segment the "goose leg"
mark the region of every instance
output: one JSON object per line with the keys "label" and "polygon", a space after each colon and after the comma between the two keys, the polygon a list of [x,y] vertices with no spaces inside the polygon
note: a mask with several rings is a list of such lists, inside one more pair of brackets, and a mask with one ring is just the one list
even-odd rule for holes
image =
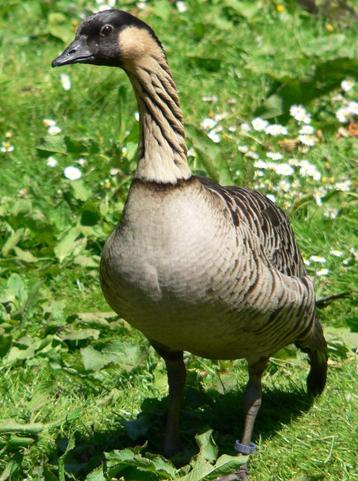
{"label": "goose leg", "polygon": [[181,405],[185,383],[186,373],[185,365],[183,359],[183,351],[168,351],[156,345],[152,344],[153,346],[165,361],[167,372],[169,389],[168,408],[164,446],[164,455],[169,458],[179,451],[181,447],[179,432],[179,426]]}
{"label": "goose leg", "polygon": [[[243,437],[241,443],[236,440],[235,447],[239,454],[240,455],[245,455],[253,453],[255,450],[255,445],[251,441],[255,420],[261,404],[262,393],[261,384],[261,378],[269,359],[265,358],[256,363],[249,365],[249,380],[246,386],[243,399],[245,416]],[[247,462],[241,466],[238,472],[217,479],[214,481],[231,481],[242,480],[249,481]]]}

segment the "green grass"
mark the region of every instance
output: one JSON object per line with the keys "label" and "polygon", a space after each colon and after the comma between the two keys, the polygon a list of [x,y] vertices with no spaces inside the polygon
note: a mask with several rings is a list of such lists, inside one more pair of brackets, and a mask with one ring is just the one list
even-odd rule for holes
{"label": "green grass", "polygon": [[[76,23],[91,2],[66,0],[46,2],[12,0],[0,6],[0,144],[7,140],[15,150],[0,154],[0,426],[0,480],[24,480],[117,479],[150,481],[169,478],[159,471],[160,461],[155,457],[152,473],[142,466],[139,454],[133,454],[137,467],[127,465],[123,472],[114,467],[126,448],[142,445],[145,459],[161,451],[165,413],[166,379],[163,365],[142,335],[110,313],[99,288],[98,265],[102,245],[119,219],[135,164],[134,154],[138,131],[135,102],[125,73],[111,69],[82,66],[52,71],[50,62],[72,37]],[[309,262],[308,271],[315,279],[318,297],[342,291],[351,292],[350,298],[334,303],[320,313],[329,341],[331,360],[326,392],[312,406],[304,391],[308,366],[304,356],[291,349],[277,354],[264,377],[264,398],[254,434],[260,449],[251,462],[251,481],[352,481],[358,479],[357,361],[356,357],[358,324],[356,297],[357,267],[356,163],[358,146],[352,134],[355,123],[340,125],[334,114],[346,101],[338,98],[341,80],[357,76],[357,23],[351,15],[311,16],[292,1],[283,2],[283,13],[274,1],[187,1],[188,12],[180,14],[173,4],[153,0],[139,15],[151,24],[165,46],[179,90],[188,132],[188,144],[196,153],[190,160],[195,171],[206,171],[220,181],[259,188],[263,193],[274,194],[291,218],[304,257],[322,256],[326,263]],[[247,378],[244,362],[212,362],[187,355],[188,380],[183,411],[184,452],[177,458],[177,467],[185,466],[170,479],[185,475],[188,462],[200,466],[194,435],[212,429],[220,453],[233,454],[233,441],[239,437],[242,427],[241,396]],[[290,159],[306,159],[322,173],[318,181],[296,168],[294,174],[285,178],[266,168],[259,177],[253,159],[238,150],[244,146],[264,160],[268,151],[281,152],[285,163]],[[315,147],[305,149],[301,144],[288,153],[278,140],[297,139],[299,126],[287,113],[291,104],[305,104],[317,133]],[[254,130],[247,133],[240,126],[259,115],[288,127],[288,135],[274,138]],[[203,119],[224,113],[218,145],[210,141],[201,125]],[[63,176],[63,168],[86,158],[80,181],[70,181]],[[10,420],[21,424],[42,423],[40,432],[3,432]],[[54,119],[63,131],[58,136],[49,136],[42,120]],[[69,73],[73,87],[65,92],[60,83],[60,73]],[[343,94],[347,102],[357,100],[358,84]],[[282,178],[291,184],[287,192],[276,188]],[[106,451],[109,474],[101,475]],[[48,156],[56,157],[57,167],[47,165]],[[218,96],[215,102],[203,101],[203,96]],[[339,182],[352,181],[347,190],[341,188]],[[323,268],[330,269],[326,276],[314,274]],[[121,2],[121,7],[131,9],[135,3]],[[342,251],[342,258],[332,254],[332,249]],[[338,216],[330,219],[329,215],[336,208]]]}

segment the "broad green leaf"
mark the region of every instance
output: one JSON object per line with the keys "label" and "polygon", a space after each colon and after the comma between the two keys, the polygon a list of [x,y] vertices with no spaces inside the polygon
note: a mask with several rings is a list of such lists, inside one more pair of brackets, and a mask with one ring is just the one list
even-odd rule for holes
{"label": "broad green leaf", "polygon": [[18,307],[22,306],[28,299],[28,291],[21,277],[16,273],[11,274],[6,283],[6,289],[2,293],[0,297],[0,302],[4,303],[7,302],[11,302],[15,303]]}
{"label": "broad green leaf", "polygon": [[172,14],[173,10],[170,4],[170,3],[165,0],[158,0],[154,3],[153,8],[154,6],[153,10],[155,14],[163,20],[165,21],[168,20],[170,15]]}
{"label": "broad green leaf", "polygon": [[54,12],[49,14],[48,19],[48,32],[53,36],[61,40],[66,44],[70,42],[73,38],[73,34],[70,29],[68,25],[68,17],[60,13]]}
{"label": "broad green leaf", "polygon": [[94,325],[104,326],[108,326],[109,324],[110,323],[106,320],[109,319],[113,319],[118,317],[118,315],[112,311],[108,311],[110,312],[81,312],[77,313],[78,320],[83,323],[86,323]]}
{"label": "broad green leaf", "polygon": [[358,332],[353,332],[348,328],[336,328],[331,326],[327,326],[324,331],[328,342],[337,339],[341,339],[346,346],[350,348],[358,348]]}
{"label": "broad green leaf", "polygon": [[22,250],[22,249],[18,247],[14,247],[14,251],[16,255],[17,258],[24,262],[29,263],[33,263],[38,261],[38,257],[37,259],[30,251],[26,250]]}
{"label": "broad green leaf", "polygon": [[143,416],[133,420],[123,422],[125,428],[128,435],[132,441],[137,441],[137,440],[146,436],[149,430],[150,426],[148,419]]}
{"label": "broad green leaf", "polygon": [[0,335],[0,358],[5,356],[7,354],[11,347],[12,343],[12,336],[8,335]]}
{"label": "broad green leaf", "polygon": [[93,195],[91,191],[85,186],[84,182],[80,179],[71,182],[71,187],[75,198],[84,202],[86,201]]}
{"label": "broad green leaf", "polygon": [[121,341],[112,341],[100,351],[95,349],[91,345],[81,350],[82,359],[86,370],[98,370],[113,362],[120,365],[121,369],[129,371],[138,366],[142,359],[144,354],[141,348],[137,345]]}
{"label": "broad green leaf", "polygon": [[234,0],[225,0],[225,5],[230,7],[234,9],[238,14],[245,18],[249,20],[255,16],[260,10],[262,7],[261,2],[257,0],[254,2]]}
{"label": "broad green leaf", "polygon": [[[99,221],[101,217],[99,210],[99,204],[90,199],[93,195],[92,192],[88,191],[89,195],[87,198],[88,199],[86,203],[84,205],[82,209],[81,218],[81,224],[87,226],[92,226],[96,225]],[[85,199],[80,199],[83,200]]]}
{"label": "broad green leaf", "polygon": [[358,78],[358,60],[349,58],[336,58],[336,59],[323,62],[317,65],[313,75],[301,78],[286,76],[282,77],[274,71],[268,65],[261,70],[256,71],[256,73],[266,74],[273,82],[273,87],[269,96],[264,102],[262,107],[257,110],[255,114],[267,118],[276,117],[281,114],[287,114],[291,105],[296,104],[305,104],[330,92],[338,87],[344,78]]}
{"label": "broad green leaf", "polygon": [[86,476],[85,481],[106,481],[108,478],[105,477],[103,471],[103,467],[101,466],[95,469],[90,473]]}
{"label": "broad green leaf", "polygon": [[59,481],[66,481],[65,470],[65,461],[67,453],[72,450],[75,446],[76,442],[75,439],[74,434],[71,433],[66,448],[65,452],[62,455],[58,460],[59,476]]}
{"label": "broad green leaf", "polygon": [[177,479],[176,481],[200,481],[204,480],[207,475],[212,471],[213,467],[213,465],[209,463],[209,462],[202,458],[198,458],[195,462],[192,469],[189,473],[184,476]]}
{"label": "broad green leaf", "polygon": [[96,329],[80,329],[78,330],[72,330],[68,332],[66,332],[60,335],[61,340],[77,341],[92,338],[97,340],[100,334],[100,331]]}
{"label": "broad green leaf", "polygon": [[30,214],[32,211],[32,203],[30,199],[19,199],[14,202],[10,209],[10,213],[15,216],[22,215]]}
{"label": "broad green leaf", "polygon": [[210,177],[214,180],[222,184],[233,184],[233,182],[229,167],[227,162],[221,151],[220,147],[209,139],[206,135],[194,126],[189,125],[187,129],[191,139],[191,142],[198,156],[200,161]]}
{"label": "broad green leaf", "polygon": [[9,461],[6,465],[4,470],[1,474],[0,477],[0,481],[5,481],[13,479],[12,477],[18,470],[20,466],[19,465],[16,461]]}
{"label": "broad green leaf", "polygon": [[24,228],[19,228],[21,229],[18,229],[10,235],[10,236],[6,241],[2,248],[1,252],[4,257],[6,257],[11,250],[15,247],[20,240],[23,235],[25,230]]}
{"label": "broad green leaf", "polygon": [[54,249],[55,254],[59,261],[61,262],[68,256],[72,253],[75,247],[77,239],[81,232],[80,228],[74,227],[69,230],[61,240],[57,244]]}
{"label": "broad green leaf", "polygon": [[217,452],[217,448],[212,438],[212,431],[210,430],[202,434],[195,437],[200,450],[198,455],[194,459],[192,463],[192,470],[182,477],[178,478],[178,481],[210,481],[222,476],[238,471],[242,464],[247,462],[247,456],[236,456],[222,455],[216,461]]}
{"label": "broad green leaf", "polygon": [[208,430],[202,434],[195,436],[196,441],[199,448],[199,456],[204,459],[212,463],[217,459],[218,449],[212,436],[212,430]]}
{"label": "broad green leaf", "polygon": [[40,142],[36,147],[38,150],[47,152],[52,153],[61,153],[63,154],[67,152],[67,148],[64,140],[64,136],[60,135],[56,135],[54,136],[50,135],[46,135]]}
{"label": "broad green leaf", "polygon": [[187,58],[188,64],[210,72],[216,72],[220,70],[221,64],[222,62],[220,58],[203,57],[191,55],[188,55]]}
{"label": "broad green leaf", "polygon": [[74,263],[83,267],[88,268],[98,268],[99,266],[99,258],[96,258],[83,255],[79,255],[74,258]]}
{"label": "broad green leaf", "polygon": [[141,347],[136,344],[131,343],[118,340],[115,340],[103,348],[103,353],[105,356],[112,357],[113,362],[120,364],[121,368],[130,371],[135,368],[140,364],[144,357],[145,353]]}
{"label": "broad green leaf", "polygon": [[11,364],[17,361],[25,360],[34,357],[36,351],[34,346],[31,346],[26,349],[19,349],[18,347],[14,346],[12,346],[5,358],[7,363]]}
{"label": "broad green leaf", "polygon": [[27,405],[27,408],[33,413],[39,410],[50,402],[51,398],[50,394],[43,389],[34,392],[30,401]]}
{"label": "broad green leaf", "polygon": [[246,456],[232,456],[224,454],[218,458],[216,463],[211,472],[205,477],[203,481],[210,481],[215,479],[221,476],[227,475],[235,472],[239,470],[241,465],[247,463],[248,457]]}
{"label": "broad green leaf", "polygon": [[111,478],[120,473],[128,467],[132,467],[137,469],[141,472],[153,473],[157,475],[157,479],[173,479],[177,471],[170,461],[158,455],[154,455],[150,453],[146,453],[146,457],[141,455],[135,447],[134,449],[129,448],[118,451],[114,451],[105,454],[107,463],[108,472]]}
{"label": "broad green leaf", "polygon": [[40,423],[34,423],[22,424],[10,419],[11,420],[2,421],[0,424],[0,433],[4,434],[5,433],[11,433],[32,434],[37,434],[41,433],[44,429],[44,424]]}
{"label": "broad green leaf", "polygon": [[303,45],[302,48],[303,52],[307,55],[320,56],[324,54],[329,51],[333,51],[338,49],[344,43],[345,39],[345,35],[341,34],[331,34],[325,36],[314,39]]}
{"label": "broad green leaf", "polygon": [[63,323],[65,319],[64,314],[64,309],[66,305],[66,301],[62,299],[63,300],[50,300],[44,304],[42,306],[44,313],[49,315],[50,319],[51,320],[57,323],[61,324]]}
{"label": "broad green leaf", "polygon": [[80,350],[83,364],[85,369],[89,371],[94,371],[98,370],[102,368],[111,362],[111,358],[110,360],[99,351],[90,346],[87,347]]}

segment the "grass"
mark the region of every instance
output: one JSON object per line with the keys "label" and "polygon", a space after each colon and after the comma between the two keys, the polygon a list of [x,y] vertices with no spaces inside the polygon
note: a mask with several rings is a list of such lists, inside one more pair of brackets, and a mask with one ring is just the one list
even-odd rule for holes
{"label": "grass", "polygon": [[[171,467],[149,453],[160,453],[165,412],[166,379],[163,365],[142,335],[111,313],[99,290],[98,265],[102,245],[119,219],[134,167],[138,126],[134,116],[136,105],[124,72],[80,66],[53,72],[49,63],[72,37],[76,24],[91,2],[62,0],[46,2],[12,0],[0,6],[0,144],[7,141],[15,150],[0,153],[0,249],[0,480],[87,480],[121,479],[136,480],[179,479],[192,466],[203,466],[193,436],[211,429],[220,453],[231,453],[242,428],[241,397],[246,378],[244,362],[212,362],[187,355],[189,375],[183,411],[183,438],[185,449],[177,460],[178,471],[172,475]],[[167,49],[169,61],[179,89],[188,132],[188,143],[196,153],[189,158],[195,170],[209,172],[215,179],[257,188],[274,196],[289,214],[311,275],[315,278],[318,297],[347,290],[352,295],[320,312],[328,337],[331,357],[327,388],[323,396],[312,405],[304,391],[307,363],[304,356],[290,349],[276,355],[264,376],[265,393],[255,432],[260,449],[251,462],[251,481],[351,481],[358,479],[357,390],[357,308],[354,292],[356,284],[356,164],[358,149],[354,134],[358,123],[339,124],[335,112],[357,96],[357,84],[348,92],[342,92],[341,81],[357,76],[357,23],[351,15],[311,16],[294,2],[187,1],[188,12],[180,13],[169,1],[157,0],[140,12],[132,2],[120,2],[123,8],[131,9],[151,24]],[[315,179],[295,164],[293,175],[281,176],[272,168],[255,168],[255,155],[266,162],[270,150],[284,155],[278,163],[306,159],[322,174]],[[289,105],[305,104],[316,130],[315,147],[309,148],[297,143],[299,125],[289,114]],[[240,127],[258,115],[288,127],[288,135],[275,138],[252,129],[248,132]],[[220,114],[213,132],[220,136],[220,143],[211,142],[200,122]],[[83,177],[75,182],[64,178],[63,169],[71,164],[80,168]],[[49,135],[43,119],[54,119],[62,130],[58,135]],[[65,92],[60,81],[60,73],[69,73],[73,87]],[[147,465],[136,451],[122,451],[146,443],[142,451]],[[122,456],[134,456],[132,464],[128,460],[118,468]],[[55,168],[47,165],[49,156],[58,160]],[[293,140],[293,151],[287,151],[287,139]],[[323,257],[323,264],[311,259],[312,255]],[[214,449],[208,436],[204,446]],[[218,98],[204,102],[205,96]]]}

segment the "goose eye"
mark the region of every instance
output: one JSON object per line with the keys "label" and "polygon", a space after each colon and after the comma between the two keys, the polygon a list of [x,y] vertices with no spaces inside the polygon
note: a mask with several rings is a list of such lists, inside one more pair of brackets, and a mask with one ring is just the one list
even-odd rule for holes
{"label": "goose eye", "polygon": [[105,24],[101,29],[100,34],[104,36],[106,36],[113,32],[113,26],[109,24]]}

